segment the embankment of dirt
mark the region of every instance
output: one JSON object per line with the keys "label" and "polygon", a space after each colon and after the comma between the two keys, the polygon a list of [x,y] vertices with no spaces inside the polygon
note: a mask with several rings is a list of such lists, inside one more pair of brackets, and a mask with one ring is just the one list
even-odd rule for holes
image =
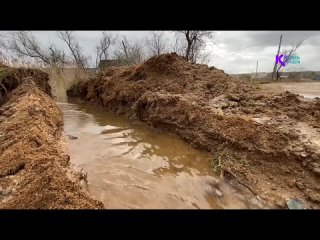
{"label": "embankment of dirt", "polygon": [[62,209],[95,208],[103,208],[103,204],[93,199],[80,188],[78,175],[69,169],[69,157],[63,147],[63,122],[62,113],[50,96],[50,87],[48,83],[48,75],[40,71],[28,69],[14,69],[5,67],[0,69],[0,144],[0,208],[9,209]]}
{"label": "embankment of dirt", "polygon": [[[305,101],[294,94],[287,92],[279,94],[270,94],[244,82],[231,77],[222,71],[205,65],[191,64],[174,53],[151,58],[143,64],[138,66],[109,68],[98,76],[84,83],[76,85],[67,92],[69,97],[75,97],[83,99],[90,103],[100,105],[107,110],[111,110],[148,123],[154,127],[170,130],[192,145],[211,152],[226,174],[223,176],[234,178],[247,187],[254,193],[275,207],[285,208],[288,200],[294,198],[302,199],[306,208],[320,208],[320,190],[319,186],[320,162],[319,145],[309,139],[320,139],[319,129],[320,125],[320,101]],[[301,132],[301,124],[304,128],[304,133]]]}

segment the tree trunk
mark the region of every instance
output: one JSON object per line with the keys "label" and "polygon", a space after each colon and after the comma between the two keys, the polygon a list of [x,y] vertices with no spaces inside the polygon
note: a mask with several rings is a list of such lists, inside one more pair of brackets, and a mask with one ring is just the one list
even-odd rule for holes
{"label": "tree trunk", "polygon": [[189,35],[189,31],[186,31],[187,46],[186,54],[186,58],[188,62],[190,59],[190,49],[191,51],[192,40],[191,40]]}
{"label": "tree trunk", "polygon": [[123,45],[126,58],[127,60],[128,58],[128,56],[126,47],[124,43],[124,41],[122,41],[122,43]]}
{"label": "tree trunk", "polygon": [[[282,33],[280,36],[280,40],[278,50],[277,55],[279,55],[281,46],[282,38]],[[274,69],[272,75],[272,81],[274,79],[274,75],[276,68],[277,64],[275,60],[275,62]]]}

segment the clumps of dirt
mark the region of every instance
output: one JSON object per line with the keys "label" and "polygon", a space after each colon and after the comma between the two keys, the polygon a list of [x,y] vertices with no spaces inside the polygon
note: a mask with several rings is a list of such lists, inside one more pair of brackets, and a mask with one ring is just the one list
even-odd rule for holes
{"label": "clumps of dirt", "polygon": [[16,68],[12,68],[5,66],[0,66],[0,105],[1,105],[6,101],[6,97],[8,93],[9,93],[18,86],[27,78],[32,78],[35,84],[40,88],[47,94],[51,97],[51,88],[49,84],[48,83],[49,78],[47,74],[39,70],[34,69]]}
{"label": "clumps of dirt", "polygon": [[[316,130],[320,127],[320,101],[305,101],[297,95],[287,92],[279,94],[273,94],[259,89],[243,81],[237,80],[226,74],[221,70],[198,64],[190,64],[176,53],[159,55],[150,59],[138,66],[110,68],[86,82],[75,86],[67,92],[69,97],[79,97],[90,103],[97,104],[108,110],[112,110],[120,114],[125,114],[130,118],[146,122],[154,127],[170,130],[194,146],[219,155],[220,162],[226,176],[232,177],[275,207],[285,208],[287,200],[294,198],[301,198],[305,203],[306,207],[313,208],[320,208],[320,178],[317,172],[320,168],[320,150],[316,142],[320,137],[320,132]],[[299,123],[304,124],[304,130],[303,135],[300,127]],[[316,141],[309,141],[310,137]]]}
{"label": "clumps of dirt", "polygon": [[61,111],[50,97],[50,89],[47,74],[34,70],[12,69],[8,69],[0,80],[2,84],[6,86],[6,92],[2,97],[3,103],[0,109],[0,208],[7,209],[67,209],[90,208],[103,208],[103,204],[93,199],[85,192],[81,188],[76,176],[69,168],[69,157],[63,147],[63,120]]}

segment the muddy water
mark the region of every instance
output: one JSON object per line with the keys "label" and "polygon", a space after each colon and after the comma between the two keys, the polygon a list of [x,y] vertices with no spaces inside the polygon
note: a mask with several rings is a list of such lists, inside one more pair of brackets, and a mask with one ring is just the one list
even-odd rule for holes
{"label": "muddy water", "polygon": [[105,112],[95,107],[77,103],[59,103],[64,115],[64,128],[66,136],[71,135],[78,138],[74,139],[67,138],[69,152],[73,166],[78,170],[88,174],[88,184],[82,183],[88,192],[104,203],[106,208],[167,208],[171,209],[182,208],[258,208],[262,205],[254,198],[222,181],[214,173],[211,167],[211,154],[201,152],[190,147],[181,140],[167,133],[157,132],[142,124],[132,123],[124,117],[118,116],[112,113]]}

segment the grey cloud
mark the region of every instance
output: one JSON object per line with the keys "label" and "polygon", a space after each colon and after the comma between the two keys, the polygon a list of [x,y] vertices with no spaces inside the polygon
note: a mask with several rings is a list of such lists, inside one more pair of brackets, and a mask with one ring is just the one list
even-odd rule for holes
{"label": "grey cloud", "polygon": [[[320,31],[243,31],[239,32],[231,31],[217,33],[217,40],[218,44],[213,48],[217,51],[224,49],[225,53],[225,58],[217,58],[213,57],[211,63],[216,64],[227,70],[228,69],[232,69],[229,73],[238,73],[246,69],[252,69],[259,60],[259,71],[272,71],[279,42],[280,34],[284,35],[283,36],[282,46],[281,50],[288,49],[295,43],[301,40],[305,40],[302,46],[297,51],[297,55],[299,55],[301,59],[301,64],[291,65],[283,69],[285,71],[298,71],[302,69],[307,70],[320,70],[320,64],[316,60],[318,56],[320,41]],[[233,60],[231,61],[227,59],[233,56]],[[248,56],[253,57],[251,62]]]}
{"label": "grey cloud", "polygon": [[[230,73],[250,72],[252,68],[255,69],[256,62],[259,61],[259,71],[272,71],[279,40],[280,34],[283,34],[283,39],[282,50],[291,46],[291,44],[303,39],[306,39],[302,46],[298,49],[297,53],[301,59],[301,64],[293,65],[284,70],[293,70],[297,69],[314,70],[320,71],[320,65],[318,60],[320,47],[320,31],[218,31],[216,34],[215,45],[208,47],[212,51],[210,64],[225,70],[225,72]],[[100,38],[102,31],[76,31],[75,33],[86,55],[93,56],[94,49]],[[66,49],[62,42],[57,37],[54,31],[34,31],[35,35],[44,46],[48,44],[49,41],[58,45]],[[149,31],[110,31],[111,33],[126,36],[129,41],[138,41],[143,44],[143,40],[148,36]],[[173,33],[167,32],[167,36],[168,42],[173,43],[174,37]]]}

